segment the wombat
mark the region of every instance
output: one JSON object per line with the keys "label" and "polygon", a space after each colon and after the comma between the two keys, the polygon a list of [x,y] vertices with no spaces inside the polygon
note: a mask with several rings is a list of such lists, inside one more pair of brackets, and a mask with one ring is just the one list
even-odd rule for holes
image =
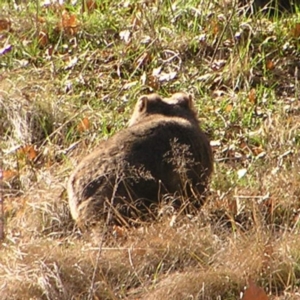
{"label": "wombat", "polygon": [[142,96],[137,102],[127,128],[122,130],[107,140],[100,143],[96,149],[82,160],[72,173],[67,184],[67,189],[71,214],[74,220],[79,224],[88,224],[108,217],[110,222],[121,225],[130,223],[129,221],[140,220],[154,211],[164,195],[171,195],[174,201],[173,206],[178,207],[182,204],[178,199],[182,196],[198,208],[204,203],[204,193],[207,187],[208,181],[213,169],[213,156],[209,141],[205,134],[201,131],[191,96],[184,93],[176,93],[170,98],[163,98],[156,94]]}

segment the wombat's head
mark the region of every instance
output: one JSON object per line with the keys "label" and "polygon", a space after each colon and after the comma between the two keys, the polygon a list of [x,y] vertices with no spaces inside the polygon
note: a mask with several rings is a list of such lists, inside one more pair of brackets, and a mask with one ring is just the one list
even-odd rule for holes
{"label": "wombat's head", "polygon": [[148,116],[155,115],[181,117],[193,122],[198,122],[197,120],[196,113],[194,109],[192,97],[185,93],[182,92],[173,94],[171,98],[163,98],[157,94],[144,95],[139,98],[135,106],[132,116],[128,123],[128,127],[141,122]]}

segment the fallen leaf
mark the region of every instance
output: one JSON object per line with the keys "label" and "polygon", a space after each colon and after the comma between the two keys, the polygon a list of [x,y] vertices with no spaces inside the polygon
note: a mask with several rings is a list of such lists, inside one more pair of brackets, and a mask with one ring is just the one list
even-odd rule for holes
{"label": "fallen leaf", "polygon": [[[16,176],[17,176],[18,172],[19,171],[13,170],[2,170],[4,171],[0,172],[0,174],[2,174],[2,179],[5,181],[7,181],[11,179]],[[1,175],[0,177],[1,180]]]}
{"label": "fallen leaf", "polygon": [[11,29],[11,21],[9,20],[4,19],[0,19],[0,31],[10,31]]}
{"label": "fallen leaf", "polygon": [[248,96],[249,100],[252,104],[256,104],[257,102],[256,91],[253,87],[250,91]]}
{"label": "fallen leaf", "polygon": [[246,289],[242,298],[242,300],[269,300],[269,298],[265,292],[262,288],[257,286],[252,280],[249,280],[249,287]]}
{"label": "fallen leaf", "polygon": [[240,179],[246,175],[247,171],[247,169],[245,168],[241,169],[240,168],[237,172],[238,178]]}
{"label": "fallen leaf", "polygon": [[71,35],[73,35],[77,33],[79,25],[77,21],[76,16],[73,14],[71,14],[67,11],[65,9],[62,13],[62,20],[61,25],[65,32]]}
{"label": "fallen leaf", "polygon": [[152,75],[149,75],[148,78],[148,85],[152,88],[154,89],[152,90],[159,90],[160,88],[160,83],[158,79],[159,78]]}
{"label": "fallen leaf", "polygon": [[47,50],[46,49],[46,53],[50,58],[52,56],[53,52],[55,49],[56,48],[52,45],[51,44]]}
{"label": "fallen leaf", "polygon": [[267,60],[266,63],[266,69],[269,70],[273,70],[275,67],[275,65],[273,61],[271,60]]}
{"label": "fallen leaf", "polygon": [[300,35],[300,23],[296,23],[294,28],[292,28],[291,32],[293,37],[298,38]]}
{"label": "fallen leaf", "polygon": [[255,156],[256,156],[262,153],[263,151],[264,153],[264,149],[260,146],[256,147],[253,147],[252,150]]}
{"label": "fallen leaf", "polygon": [[40,31],[38,37],[38,45],[43,48],[44,47],[48,45],[49,41],[48,34],[46,32],[42,31]]}
{"label": "fallen leaf", "polygon": [[225,112],[226,112],[228,113],[232,111],[233,107],[233,105],[232,104],[228,104],[225,108]]}
{"label": "fallen leaf", "polygon": [[32,161],[36,158],[38,154],[37,150],[36,150],[34,145],[27,145],[18,149],[17,153],[21,158],[25,157],[29,160]]}
{"label": "fallen leaf", "polygon": [[38,22],[43,23],[47,22],[46,21],[46,19],[44,17],[38,16]]}
{"label": "fallen leaf", "polygon": [[219,24],[218,21],[214,20],[211,25],[212,31],[213,31],[213,35],[217,35],[220,31],[221,29]]}
{"label": "fallen leaf", "polygon": [[231,214],[236,215],[238,213],[240,205],[239,200],[237,197],[236,199],[232,199],[228,200],[227,206],[228,204],[228,210]]}
{"label": "fallen leaf", "polygon": [[90,127],[90,122],[88,118],[86,117],[84,118],[83,118],[77,126],[77,130],[80,132],[82,132],[87,131]]}
{"label": "fallen leaf", "polygon": [[127,232],[126,228],[124,227],[119,226],[115,225],[113,227],[113,234],[115,238],[121,238],[125,236]]}
{"label": "fallen leaf", "polygon": [[174,72],[167,73],[163,72],[159,75],[158,80],[161,81],[170,81],[174,79],[177,75],[177,72],[174,71]]}

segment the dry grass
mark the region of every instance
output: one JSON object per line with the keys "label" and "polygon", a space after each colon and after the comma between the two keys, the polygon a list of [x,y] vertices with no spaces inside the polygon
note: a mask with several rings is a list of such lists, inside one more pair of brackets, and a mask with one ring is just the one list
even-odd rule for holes
{"label": "dry grass", "polygon": [[[0,19],[9,19],[12,25],[9,31],[4,30],[0,22],[0,152],[4,178],[1,188],[5,206],[5,236],[0,249],[0,299],[239,299],[250,278],[265,290],[272,300],[299,299],[300,257],[299,227],[300,223],[300,170],[299,147],[300,143],[299,68],[299,13],[268,19],[263,16],[248,16],[217,1],[190,1],[126,1],[96,1],[98,8],[82,14],[80,5],[66,6],[76,18],[76,26],[56,27],[62,16],[62,8],[58,6],[39,9],[40,22],[36,18],[36,8],[32,3],[8,4],[4,1]],[[187,91],[194,95],[202,126],[211,137],[215,155],[215,169],[208,200],[200,212],[194,215],[163,216],[160,220],[135,228],[99,228],[83,233],[76,228],[70,216],[65,189],[65,183],[73,167],[82,155],[91,151],[98,141],[111,135],[125,126],[135,100],[139,95],[154,91],[166,95],[179,90]],[[39,42],[39,31],[48,34],[48,41]]]}

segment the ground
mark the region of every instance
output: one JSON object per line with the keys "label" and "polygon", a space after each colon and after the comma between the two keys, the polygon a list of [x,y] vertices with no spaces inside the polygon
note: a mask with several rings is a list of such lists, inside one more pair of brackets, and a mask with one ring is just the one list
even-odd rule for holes
{"label": "ground", "polygon": [[[74,4],[0,0],[0,153],[3,176],[1,187],[2,212],[4,232],[0,249],[0,281],[1,299],[238,299],[299,299],[300,257],[300,185],[299,149],[300,141],[300,53],[300,17],[298,9],[295,14],[251,14],[243,7],[233,6],[231,1],[88,1]],[[84,232],[76,227],[70,216],[65,188],[68,176],[80,158],[91,151],[99,142],[125,127],[138,96],[155,91],[166,97],[181,90],[193,95],[202,129],[206,131],[213,147],[215,164],[207,201],[202,210],[194,214],[166,214],[155,221],[133,228],[99,228]],[[255,298],[247,296],[247,289],[261,294]]]}

